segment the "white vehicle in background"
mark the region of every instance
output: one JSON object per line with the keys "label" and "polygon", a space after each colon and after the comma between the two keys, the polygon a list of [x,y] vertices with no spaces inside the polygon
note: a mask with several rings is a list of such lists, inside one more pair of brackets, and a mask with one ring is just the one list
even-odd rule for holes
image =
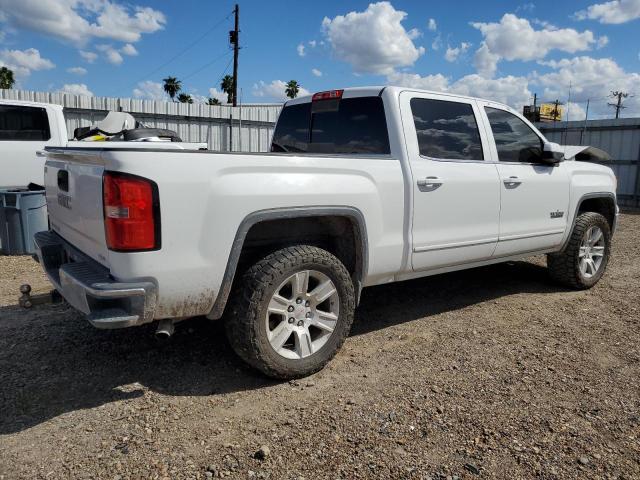
{"label": "white vehicle in background", "polygon": [[62,106],[33,102],[0,99],[0,189],[24,187],[31,183],[43,185],[44,157],[36,154],[47,146],[63,146],[67,144],[67,131],[64,119]]}
{"label": "white vehicle in background", "polygon": [[45,182],[51,229],[35,235],[39,261],[60,293],[97,328],[129,327],[159,320],[158,333],[170,335],[175,320],[202,314],[213,320],[225,315],[228,340],[241,358],[271,377],[296,378],[319,370],[333,357],[348,335],[361,288],[545,254],[552,278],[567,286],[578,289],[591,288],[605,272],[617,218],[616,181],[611,168],[583,161],[595,151],[552,144],[519,113],[502,104],[481,99],[395,87],[372,87],[327,91],[286,102],[275,128],[271,153],[255,154],[167,150],[162,144],[150,151],[102,143],[97,149],[81,145],[46,150]]}
{"label": "white vehicle in background", "polygon": [[[62,105],[24,101],[0,99],[0,189],[15,188],[24,188],[30,184],[44,186],[44,148],[50,146],[65,146],[73,144],[67,131]],[[164,148],[206,149],[206,143],[184,143],[169,130],[140,128],[132,115],[122,112],[109,112],[105,119],[93,126],[79,129],[83,134],[94,133],[85,140],[101,141],[105,140],[131,142],[174,142]],[[137,143],[137,147],[148,148]]]}

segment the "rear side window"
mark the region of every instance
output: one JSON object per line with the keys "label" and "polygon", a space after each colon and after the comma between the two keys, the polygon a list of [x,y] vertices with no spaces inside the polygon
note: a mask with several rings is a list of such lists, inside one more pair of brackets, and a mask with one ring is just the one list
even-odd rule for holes
{"label": "rear side window", "polygon": [[488,107],[484,107],[486,112],[493,134],[496,145],[499,161],[514,162],[534,163],[539,161],[542,155],[543,143],[540,137],[527,125],[518,117],[506,111]]}
{"label": "rear side window", "polygon": [[45,141],[50,139],[50,129],[46,109],[38,107],[0,105],[0,141]]}
{"label": "rear side window", "polygon": [[359,97],[343,99],[339,101],[319,101],[318,104],[325,102],[320,108],[312,108],[312,102],[284,107],[275,130],[271,151],[277,152],[335,153],[340,154],[390,154],[389,140],[383,103],[381,97]]}
{"label": "rear side window", "polygon": [[412,98],[410,104],[418,140],[420,154],[428,157],[440,159],[469,160],[484,160],[479,131],[471,104],[431,99]]}

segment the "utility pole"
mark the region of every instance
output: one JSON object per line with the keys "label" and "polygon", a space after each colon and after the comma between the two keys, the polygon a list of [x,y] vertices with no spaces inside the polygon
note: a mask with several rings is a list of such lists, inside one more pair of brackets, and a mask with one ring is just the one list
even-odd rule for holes
{"label": "utility pole", "polygon": [[[572,84],[570,80],[568,97],[567,106],[566,120],[568,123],[569,119],[569,115],[571,100],[571,90]],[[568,126],[567,127],[568,129]]]}
{"label": "utility pole", "polygon": [[616,111],[615,118],[618,119],[619,117],[620,109],[627,108],[622,105],[622,98],[626,98],[630,95],[628,93],[620,91],[612,91],[611,94],[612,97],[617,97],[617,103],[608,103],[608,105],[614,107]]}
{"label": "utility pole", "polygon": [[558,112],[559,101],[557,98],[554,103],[555,105],[553,113],[553,118],[554,126],[557,120],[558,114]]}
{"label": "utility pole", "polygon": [[235,23],[234,30],[230,34],[230,40],[234,47],[233,72],[233,81],[232,104],[234,107],[237,106],[237,96],[238,74],[238,65],[239,43],[239,6],[237,3],[234,10],[235,18]]}
{"label": "utility pole", "polygon": [[583,130],[581,132],[580,139],[580,143],[581,145],[583,141],[583,137],[586,136],[587,126],[589,107],[590,99],[587,99],[585,115]]}

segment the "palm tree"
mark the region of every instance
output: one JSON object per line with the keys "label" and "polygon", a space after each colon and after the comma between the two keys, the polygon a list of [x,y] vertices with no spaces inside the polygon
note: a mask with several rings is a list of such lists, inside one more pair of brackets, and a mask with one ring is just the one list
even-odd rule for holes
{"label": "palm tree", "polygon": [[222,80],[220,85],[223,92],[227,93],[227,103],[232,104],[233,102],[233,77],[230,75],[225,75]]}
{"label": "palm tree", "polygon": [[176,95],[181,89],[181,82],[175,77],[168,77],[163,80],[164,84],[163,88],[165,92],[169,95],[172,101],[173,101]]}
{"label": "palm tree", "polygon": [[301,85],[295,80],[289,80],[291,81],[287,82],[285,92],[287,97],[292,99],[296,98],[299,92]]}
{"label": "palm tree", "polygon": [[0,89],[10,89],[15,85],[15,80],[13,71],[4,66],[0,68]]}
{"label": "palm tree", "polygon": [[207,101],[207,104],[212,106],[217,105],[221,105],[221,102],[216,98],[209,97]]}
{"label": "palm tree", "polygon": [[192,104],[193,102],[192,96],[186,93],[180,93],[178,96],[178,101],[181,103],[185,103]]}

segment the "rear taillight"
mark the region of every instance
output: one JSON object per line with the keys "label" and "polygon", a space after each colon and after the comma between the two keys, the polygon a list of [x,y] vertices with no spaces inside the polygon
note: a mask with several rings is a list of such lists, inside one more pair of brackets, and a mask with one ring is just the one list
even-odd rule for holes
{"label": "rear taillight", "polygon": [[154,250],[160,248],[160,226],[158,193],[156,184],[148,179],[131,175],[112,172],[106,172],[103,177],[103,197],[105,229],[107,245],[110,250],[119,251],[137,251]]}

